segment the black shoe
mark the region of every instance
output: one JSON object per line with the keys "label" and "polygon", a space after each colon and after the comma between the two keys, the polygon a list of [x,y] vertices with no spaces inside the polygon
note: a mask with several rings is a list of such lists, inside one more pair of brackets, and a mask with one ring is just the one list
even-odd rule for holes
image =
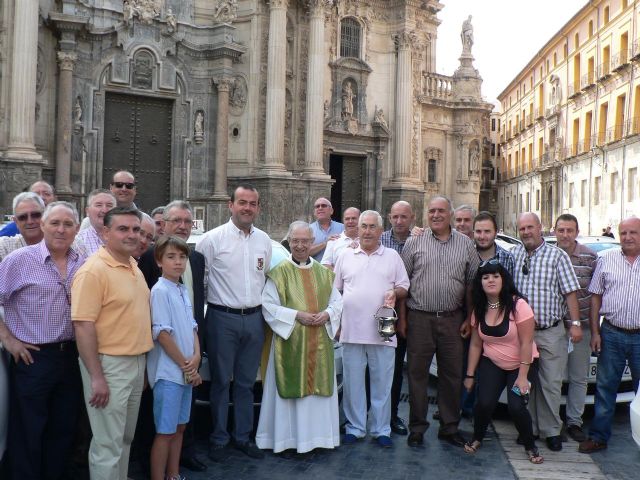
{"label": "black shoe", "polygon": [[223,445],[217,444],[211,444],[209,448],[208,456],[210,460],[217,463],[221,463],[225,461],[228,457],[228,444]]}
{"label": "black shoe", "polygon": [[438,433],[438,439],[443,440],[447,442],[456,447],[464,447],[466,441],[464,437],[458,432],[454,432],[456,433],[448,434]]}
{"label": "black shoe", "polygon": [[424,443],[424,437],[423,433],[415,432],[411,432],[408,436],[407,442],[409,447],[419,447],[423,445]]}
{"label": "black shoe", "polygon": [[251,458],[258,459],[264,459],[264,453],[259,449],[257,447],[254,443],[248,441],[246,442],[234,443],[234,447],[242,452]]}
{"label": "black shoe", "polygon": [[408,431],[406,426],[401,418],[396,416],[397,417],[392,418],[390,422],[390,427],[393,433],[400,435],[407,435]]}
{"label": "black shoe", "polygon": [[[520,436],[518,436],[516,440],[516,444],[524,446],[525,445]],[[534,440],[539,440],[539,435],[534,435]]]}
{"label": "black shoe", "polygon": [[432,416],[432,418],[435,420],[439,420],[441,419],[439,410],[435,410]]}
{"label": "black shoe", "polygon": [[207,466],[196,457],[192,456],[193,457],[184,457],[180,459],[180,466],[181,466],[191,471],[196,472],[202,472],[207,470]]}
{"label": "black shoe", "polygon": [[566,429],[567,434],[575,441],[579,443],[584,442],[587,438],[582,429],[581,426],[575,425],[569,425]]}
{"label": "black shoe", "polygon": [[551,436],[546,438],[547,447],[552,451],[561,451],[562,449],[562,443],[560,435],[556,435],[558,436]]}

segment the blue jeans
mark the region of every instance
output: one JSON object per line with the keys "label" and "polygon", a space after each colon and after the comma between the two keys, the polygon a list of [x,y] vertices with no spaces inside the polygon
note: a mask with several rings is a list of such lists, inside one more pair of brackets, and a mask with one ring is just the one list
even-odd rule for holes
{"label": "blue jeans", "polygon": [[625,360],[628,361],[631,371],[634,390],[637,390],[640,373],[640,333],[626,333],[616,329],[605,321],[601,327],[601,350],[598,360],[598,366],[596,383],[595,406],[594,404],[595,415],[590,427],[589,435],[594,441],[607,443],[611,435],[611,425],[615,411],[617,390],[619,386],[625,365]]}

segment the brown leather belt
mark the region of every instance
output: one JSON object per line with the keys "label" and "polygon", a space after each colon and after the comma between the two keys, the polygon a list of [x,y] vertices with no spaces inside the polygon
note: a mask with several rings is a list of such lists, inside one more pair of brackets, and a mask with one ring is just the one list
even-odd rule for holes
{"label": "brown leather belt", "polygon": [[605,323],[613,329],[622,333],[632,334],[636,334],[640,333],[640,328],[634,329],[627,329],[613,325],[610,321],[605,318],[603,321]]}

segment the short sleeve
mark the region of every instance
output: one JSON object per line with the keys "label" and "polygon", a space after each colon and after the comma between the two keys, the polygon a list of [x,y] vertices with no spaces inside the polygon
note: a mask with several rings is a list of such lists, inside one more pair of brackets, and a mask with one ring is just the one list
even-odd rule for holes
{"label": "short sleeve", "polygon": [[518,299],[516,304],[515,323],[517,324],[534,318],[534,313],[529,304],[523,299]]}
{"label": "short sleeve", "polygon": [[73,321],[89,321],[94,322],[97,320],[103,305],[103,286],[98,276],[94,273],[86,269],[81,269],[74,277],[71,292],[71,316]]}

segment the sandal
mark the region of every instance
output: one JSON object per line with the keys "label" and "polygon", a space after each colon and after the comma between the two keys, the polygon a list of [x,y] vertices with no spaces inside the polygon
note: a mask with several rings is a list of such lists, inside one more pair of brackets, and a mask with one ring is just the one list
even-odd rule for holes
{"label": "sandal", "polygon": [[466,442],[464,445],[464,449],[465,453],[471,454],[475,454],[481,446],[481,442],[477,440],[471,440],[473,441]]}
{"label": "sandal", "polygon": [[537,447],[534,447],[525,451],[528,457],[528,460],[533,464],[540,464],[544,462],[544,458],[541,456]]}

